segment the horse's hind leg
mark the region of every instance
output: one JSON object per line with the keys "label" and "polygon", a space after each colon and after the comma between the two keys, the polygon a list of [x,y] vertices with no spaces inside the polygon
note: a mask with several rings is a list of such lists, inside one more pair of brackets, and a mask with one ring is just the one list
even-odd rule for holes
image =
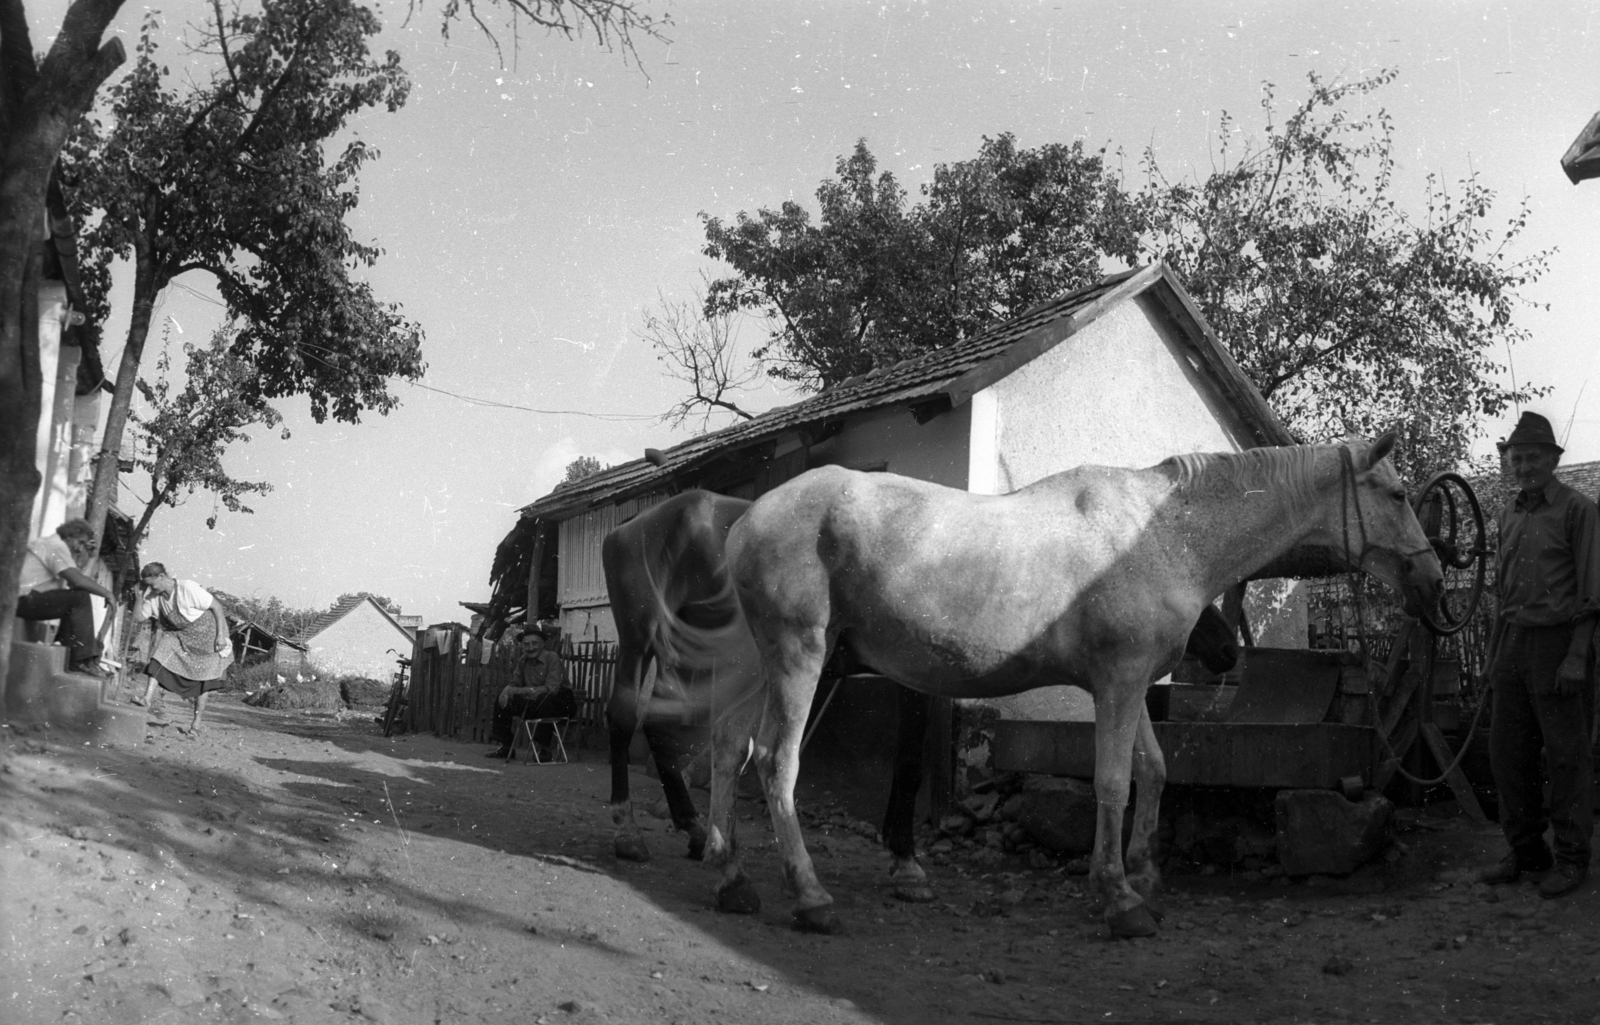
{"label": "horse's hind leg", "polygon": [[884,841],[892,856],[890,877],[894,884],[894,895],[901,900],[916,902],[932,901],[935,895],[915,854],[914,823],[916,798],[922,782],[924,749],[931,698],[926,694],[903,686],[898,689],[898,725],[895,764],[888,805],[882,829]]}
{"label": "horse's hind leg", "polygon": [[1121,844],[1122,825],[1128,799],[1131,761],[1140,719],[1143,714],[1143,679],[1120,681],[1112,678],[1096,690],[1095,787],[1098,813],[1095,846],[1091,859],[1090,886],[1106,900],[1105,916],[1113,937],[1122,938],[1153,935],[1157,930],[1155,920],[1126,879],[1123,866]]}
{"label": "horse's hind leg", "polygon": [[645,862],[649,860],[649,852],[634,817],[630,796],[629,751],[638,720],[639,687],[642,677],[642,660],[630,653],[620,653],[616,679],[606,711],[612,784],[610,811],[616,831],[614,837],[614,856],[622,860]]}
{"label": "horse's hind leg", "polygon": [[[1134,823],[1125,860],[1128,884],[1149,903],[1161,881],[1156,850],[1160,799],[1166,776],[1164,761],[1146,706],[1141,702],[1139,706],[1139,717],[1132,755],[1132,771],[1137,787]],[[1160,913],[1152,906],[1151,911],[1159,919]]]}
{"label": "horse's hind leg", "polygon": [[705,822],[695,807],[682,772],[683,761],[686,750],[684,738],[688,728],[647,716],[642,727],[656,764],[673,824],[678,829],[688,834],[688,858],[695,860],[703,859],[707,836]]}
{"label": "horse's hind leg", "polygon": [[705,851],[706,860],[723,872],[716,890],[717,909],[724,912],[749,914],[760,911],[760,897],[743,868],[736,841],[735,828],[738,778],[750,756],[751,737],[762,705],[759,690],[730,707],[716,710],[711,731],[711,760],[712,775],[708,833]]}
{"label": "horse's hind leg", "polygon": [[763,663],[768,671],[766,712],[756,736],[754,752],[756,766],[761,775],[785,875],[786,888],[797,898],[794,912],[795,926],[803,932],[838,933],[842,926],[831,908],[833,899],[819,883],[801,833],[793,794],[798,777],[801,740],[828,647],[822,628],[782,636],[774,641],[775,651],[763,651]]}

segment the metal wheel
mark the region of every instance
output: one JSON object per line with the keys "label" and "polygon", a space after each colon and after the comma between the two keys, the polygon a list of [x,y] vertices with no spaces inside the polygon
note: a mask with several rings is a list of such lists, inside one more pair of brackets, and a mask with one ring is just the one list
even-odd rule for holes
{"label": "metal wheel", "polygon": [[1440,472],[1429,478],[1413,499],[1413,507],[1444,571],[1444,590],[1437,610],[1423,612],[1423,622],[1435,635],[1452,635],[1462,630],[1471,619],[1482,596],[1490,548],[1482,508],[1467,481],[1454,472]]}

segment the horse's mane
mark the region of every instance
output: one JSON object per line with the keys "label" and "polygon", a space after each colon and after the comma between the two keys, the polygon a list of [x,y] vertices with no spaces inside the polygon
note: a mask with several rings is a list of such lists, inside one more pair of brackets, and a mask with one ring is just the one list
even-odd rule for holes
{"label": "horse's mane", "polygon": [[1287,496],[1292,509],[1308,508],[1315,502],[1319,465],[1324,456],[1338,448],[1333,445],[1297,445],[1293,446],[1254,448],[1235,453],[1191,453],[1172,456],[1157,465],[1156,470],[1167,476],[1177,488],[1188,491],[1215,492],[1268,491]]}

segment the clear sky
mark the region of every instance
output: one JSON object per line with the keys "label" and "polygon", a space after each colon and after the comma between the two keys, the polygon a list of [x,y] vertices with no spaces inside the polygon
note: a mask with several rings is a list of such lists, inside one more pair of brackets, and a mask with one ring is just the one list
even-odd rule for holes
{"label": "clear sky", "polygon": [[[1600,322],[1600,180],[1574,188],[1560,172],[1559,157],[1600,104],[1592,3],[1244,3],[798,3],[710,0],[668,7],[672,16],[671,42],[640,41],[643,72],[591,42],[526,35],[501,66],[490,43],[463,25],[442,41],[435,2],[404,22],[404,4],[387,5],[382,44],[400,51],[415,87],[402,112],[367,114],[352,129],[383,152],[364,172],[356,230],[386,250],[370,279],[426,328],[427,386],[495,402],[629,419],[489,407],[400,383],[401,408],[356,426],[311,423],[303,399],[281,402],[293,437],[260,436],[228,457],[235,475],[271,481],[277,489],[208,531],[209,496],[158,514],[143,555],[220,589],[322,607],[346,590],[385,593],[430,622],[465,617],[458,600],[486,600],[491,555],[521,506],[548,492],[577,454],[618,462],[687,437],[654,421],[680,394],[636,332],[641,312],[661,295],[684,298],[706,269],[698,213],[726,216],[793,198],[804,202],[860,137],[913,194],[936,164],[973,157],[983,136],[1013,131],[1022,146],[1077,140],[1122,150],[1131,184],[1139,182],[1138,155],[1151,144],[1167,172],[1210,173],[1219,115],[1228,110],[1247,132],[1259,131],[1261,83],[1275,83],[1283,110],[1304,98],[1307,71],[1348,81],[1392,65],[1401,77],[1372,100],[1394,114],[1403,199],[1420,212],[1425,174],[1453,182],[1474,171],[1502,197],[1490,223],[1502,223],[1526,195],[1533,214],[1520,251],[1555,250],[1522,320],[1533,338],[1512,353],[1517,378],[1554,388],[1535,407],[1569,432],[1567,461],[1600,460],[1600,362],[1592,326]],[[165,294],[147,364],[169,322],[173,341],[204,341],[220,313],[210,281],[197,273]],[[45,47],[65,0],[32,0],[37,46]],[[158,5],[167,26],[201,19],[205,4],[176,0]],[[114,366],[126,323],[126,295],[106,333],[107,364]],[[144,7],[130,2],[116,24],[131,48]],[[757,409],[785,400],[771,387],[746,398]],[[132,478],[121,505],[133,508],[145,482]],[[184,59],[175,39],[163,47],[174,68]],[[1485,423],[1491,441],[1510,426]]]}

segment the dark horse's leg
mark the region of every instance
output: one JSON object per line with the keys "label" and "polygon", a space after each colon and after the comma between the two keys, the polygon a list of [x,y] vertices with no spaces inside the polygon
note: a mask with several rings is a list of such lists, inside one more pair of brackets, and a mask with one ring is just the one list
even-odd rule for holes
{"label": "dark horse's leg", "polygon": [[634,819],[630,795],[628,753],[637,724],[639,692],[645,661],[638,648],[623,639],[619,643],[616,677],[606,711],[612,779],[611,812],[616,831],[614,838],[614,856],[623,860],[642,862],[649,860],[649,851]]}
{"label": "dark horse's leg", "polygon": [[674,826],[689,836],[687,856],[694,860],[703,860],[707,836],[706,824],[695,807],[682,772],[683,758],[686,746],[683,741],[689,730],[674,723],[654,718],[646,714],[643,725],[644,732],[655,762]]}
{"label": "dark horse's leg", "polygon": [[901,686],[898,695],[898,724],[895,763],[889,798],[882,829],[884,841],[892,856],[890,875],[895,884],[894,893],[899,899],[916,902],[926,902],[934,899],[934,893],[927,883],[926,875],[915,855],[914,830],[915,803],[922,783],[924,750],[931,699],[927,694]]}

